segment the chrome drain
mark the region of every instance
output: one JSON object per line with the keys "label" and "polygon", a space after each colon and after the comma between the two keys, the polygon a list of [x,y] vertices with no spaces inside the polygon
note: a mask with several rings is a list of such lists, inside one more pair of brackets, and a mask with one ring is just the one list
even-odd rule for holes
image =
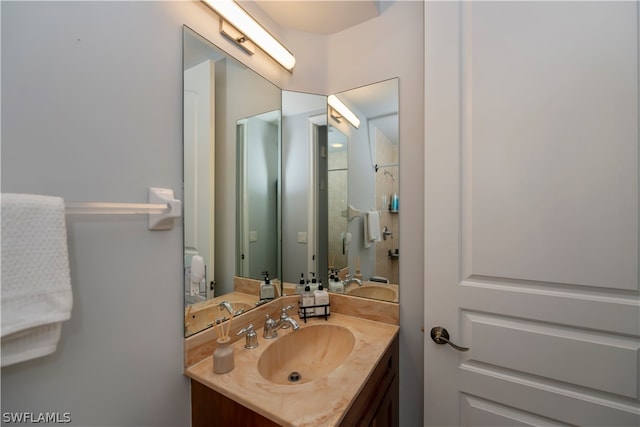
{"label": "chrome drain", "polygon": [[288,377],[288,380],[291,382],[298,382],[301,378],[301,374],[295,371],[291,373],[290,373]]}

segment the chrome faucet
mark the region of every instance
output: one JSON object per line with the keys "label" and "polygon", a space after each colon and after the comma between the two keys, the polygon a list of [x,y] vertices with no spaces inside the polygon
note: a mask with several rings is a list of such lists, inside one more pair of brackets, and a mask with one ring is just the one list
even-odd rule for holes
{"label": "chrome faucet", "polygon": [[345,289],[352,283],[356,283],[358,286],[362,286],[363,284],[362,280],[359,279],[355,277],[348,276],[345,277],[345,278],[342,282]]}
{"label": "chrome faucet", "polygon": [[233,309],[231,305],[228,301],[222,301],[219,305],[219,307],[221,307],[225,309],[230,313],[228,314],[234,314]]}
{"label": "chrome faucet", "polygon": [[[244,313],[244,309],[234,311],[232,305],[227,301],[223,301],[218,305],[221,307],[225,309],[229,312],[230,315],[237,316],[243,313]],[[223,318],[224,321],[227,318]]]}
{"label": "chrome faucet", "polygon": [[274,320],[267,314],[263,331],[263,337],[266,339],[271,339],[277,337],[277,330],[292,327],[293,331],[296,331],[300,328],[298,323],[285,312],[294,307],[290,305],[284,308],[283,308],[279,319],[277,322]]}

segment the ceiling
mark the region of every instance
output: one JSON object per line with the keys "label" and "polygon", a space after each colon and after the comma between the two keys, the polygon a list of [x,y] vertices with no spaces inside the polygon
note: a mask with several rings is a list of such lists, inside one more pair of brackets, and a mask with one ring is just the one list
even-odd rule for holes
{"label": "ceiling", "polygon": [[376,17],[380,15],[392,1],[374,0],[354,0],[350,1],[340,0],[241,0],[237,2],[250,10],[254,5],[258,7],[279,25],[284,28],[311,33],[325,35],[334,34]]}

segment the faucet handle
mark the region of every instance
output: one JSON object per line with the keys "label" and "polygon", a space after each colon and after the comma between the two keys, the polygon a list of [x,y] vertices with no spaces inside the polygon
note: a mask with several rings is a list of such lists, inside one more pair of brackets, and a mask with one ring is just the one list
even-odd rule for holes
{"label": "faucet handle", "polygon": [[267,339],[271,339],[276,337],[277,336],[276,327],[277,325],[275,321],[267,314],[263,330],[263,337]]}
{"label": "faucet handle", "polygon": [[251,349],[256,348],[258,345],[257,337],[257,333],[255,332],[253,324],[249,324],[249,325],[242,329],[238,331],[236,335],[239,336],[246,333],[245,349]]}
{"label": "faucet handle", "polygon": [[293,308],[293,305],[289,305],[287,306],[282,308],[280,318],[280,327],[283,329],[287,329],[291,326],[287,321],[290,317],[287,311]]}

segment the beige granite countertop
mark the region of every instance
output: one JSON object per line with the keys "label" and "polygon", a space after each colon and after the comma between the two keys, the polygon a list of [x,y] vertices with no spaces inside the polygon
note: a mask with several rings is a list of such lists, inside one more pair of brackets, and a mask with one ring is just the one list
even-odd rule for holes
{"label": "beige granite countertop", "polygon": [[[244,348],[244,338],[232,344],[235,352],[235,370],[225,374],[214,374],[212,356],[208,357],[184,370],[186,375],[275,422],[285,426],[331,426],[339,423],[366,382],[375,367],[399,331],[399,326],[367,320],[333,312],[326,322],[323,318],[313,318],[299,322],[301,328],[327,323],[344,326],[352,332],[355,338],[354,349],[342,364],[325,377],[299,384],[276,384],[264,379],[258,370],[258,360],[263,352],[283,335],[297,333],[291,329],[279,329],[277,339],[269,340],[263,338],[261,329],[257,331],[259,344],[257,348],[248,350]],[[298,315],[293,315],[294,319],[298,320]]]}
{"label": "beige granite countertop", "polygon": [[[394,293],[394,298],[385,301],[394,302],[399,302],[398,294],[399,288],[397,284],[388,284],[379,282],[363,281],[361,288],[374,287],[383,288],[387,288],[391,289]],[[347,293],[348,295],[348,292],[359,288],[357,285],[351,285],[349,287]],[[384,301],[386,299],[379,299]],[[378,299],[374,297],[373,299]]]}

